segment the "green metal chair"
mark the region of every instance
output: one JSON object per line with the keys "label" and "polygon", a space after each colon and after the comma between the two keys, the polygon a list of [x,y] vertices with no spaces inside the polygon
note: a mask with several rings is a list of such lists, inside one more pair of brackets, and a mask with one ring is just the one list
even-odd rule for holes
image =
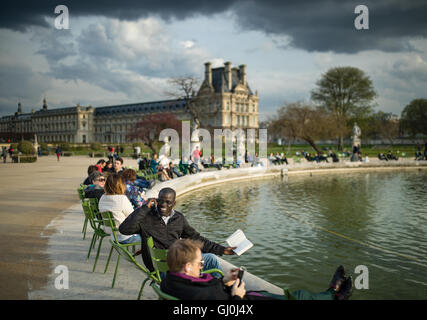
{"label": "green metal chair", "polygon": [[[100,228],[99,223],[100,224],[99,220],[97,220],[94,214],[94,211],[92,211],[89,199],[84,199],[82,202],[82,206],[85,217],[89,223],[94,232],[92,238],[89,249],[86,261],[87,260],[89,259],[91,251],[94,247],[98,237],[103,237],[108,236],[108,234]],[[96,262],[95,260],[95,264],[94,268],[96,266]]]}
{"label": "green metal chair", "polygon": [[128,249],[129,247],[133,247],[133,251],[135,251],[135,246],[141,245],[141,242],[138,242],[126,244],[121,244],[118,240],[116,234],[118,230],[115,224],[112,213],[109,211],[101,212],[102,220],[105,226],[110,227],[112,231],[112,233],[114,240],[110,240],[111,247],[108,258],[104,273],[106,273],[108,269],[109,264],[113,250],[116,250],[118,254],[115,270],[112,283],[112,288],[114,288],[121,257],[123,257],[134,265],[138,269],[142,271],[148,275],[150,274],[149,270],[137,262],[133,254]]}
{"label": "green metal chair", "polygon": [[[85,199],[85,195],[84,190],[86,187],[86,186],[82,184],[77,188],[77,192],[80,200],[83,201]],[[83,239],[85,239],[87,227],[88,220],[85,216],[85,218],[82,230],[83,235]]]}
{"label": "green metal chair", "polygon": [[96,267],[99,256],[101,245],[102,247],[102,242],[104,238],[111,235],[103,230],[102,226],[103,224],[103,220],[101,220],[96,216],[99,212],[97,208],[97,198],[96,201],[96,208],[93,204],[91,207],[91,202],[95,204],[95,200],[85,199],[82,203],[83,209],[88,220],[94,232],[90,246],[87,258],[88,261],[90,254],[91,250],[95,247],[96,241],[99,240],[98,248],[93,268],[93,272],[95,272]]}

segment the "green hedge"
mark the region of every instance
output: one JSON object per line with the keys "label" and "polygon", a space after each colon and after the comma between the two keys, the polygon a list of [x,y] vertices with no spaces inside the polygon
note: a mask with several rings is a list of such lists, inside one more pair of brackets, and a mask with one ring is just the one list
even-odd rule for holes
{"label": "green hedge", "polygon": [[90,149],[94,151],[97,151],[102,149],[102,145],[100,143],[94,142],[90,144]]}
{"label": "green hedge", "polygon": [[37,161],[37,157],[35,156],[24,156],[26,157],[21,157],[20,159],[20,163],[32,163]]}
{"label": "green hedge", "polygon": [[[22,163],[32,163],[37,161],[37,157],[35,156],[29,156],[25,155],[27,156],[19,156],[19,162]],[[18,155],[14,155],[13,157],[12,155],[12,162],[17,163],[18,163]]]}
{"label": "green hedge", "polygon": [[18,145],[18,149],[22,154],[27,155],[31,155],[35,154],[35,150],[32,143],[30,141],[22,140]]}

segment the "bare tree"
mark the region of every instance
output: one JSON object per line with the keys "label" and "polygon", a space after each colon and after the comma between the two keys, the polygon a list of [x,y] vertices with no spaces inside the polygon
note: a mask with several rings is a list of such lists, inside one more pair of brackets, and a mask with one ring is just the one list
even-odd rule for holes
{"label": "bare tree", "polygon": [[160,133],[163,129],[175,129],[179,133],[181,130],[181,123],[174,114],[170,113],[156,113],[150,114],[144,116],[132,127],[127,135],[128,139],[134,139],[142,141],[143,143],[153,151],[153,153],[157,152],[154,145],[158,140]]}
{"label": "bare tree", "polygon": [[288,104],[280,108],[277,112],[277,118],[271,122],[269,128],[273,129],[273,131],[282,135],[290,140],[298,138],[303,140],[310,144],[316,152],[321,153],[321,151],[315,142],[317,139],[328,138],[336,134],[334,127],[330,125],[331,121],[330,116],[321,110],[310,105],[299,102]]}
{"label": "bare tree", "polygon": [[180,99],[185,101],[186,106],[186,110],[189,114],[193,123],[198,127],[202,127],[209,130],[215,126],[209,125],[208,118],[216,118],[222,107],[216,105],[212,108],[208,109],[208,105],[204,105],[204,100],[199,91],[200,86],[200,82],[198,78],[189,76],[185,77],[181,77],[171,78],[168,80],[171,90],[165,92],[166,95],[174,99]]}
{"label": "bare tree", "polygon": [[393,145],[396,138],[398,138],[399,134],[400,124],[398,120],[394,120],[391,113],[385,113],[381,111],[378,111],[374,116],[376,121],[375,121],[380,135],[382,139],[385,139],[389,141],[391,145]]}

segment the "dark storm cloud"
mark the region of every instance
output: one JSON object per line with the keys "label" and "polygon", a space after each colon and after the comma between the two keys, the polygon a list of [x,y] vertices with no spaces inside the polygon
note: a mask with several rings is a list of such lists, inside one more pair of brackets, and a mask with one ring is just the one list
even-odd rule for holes
{"label": "dark storm cloud", "polygon": [[[376,49],[384,51],[400,51],[413,50],[407,39],[427,36],[427,26],[426,22],[427,10],[427,2],[418,0],[406,2],[402,1],[379,0],[373,1],[290,1],[282,2],[267,0],[260,2],[251,1],[247,3],[237,3],[235,7],[240,16],[239,23],[244,29],[261,30],[269,34],[280,35],[287,35],[293,37],[290,45],[310,51],[330,51],[349,53],[372,49]],[[353,12],[358,4],[365,4],[369,10],[369,30],[355,30],[354,21],[358,15]]]}
{"label": "dark storm cloud", "polygon": [[[245,30],[256,30],[275,35],[287,35],[293,39],[289,45],[309,51],[330,51],[350,53],[373,49],[391,52],[396,51],[405,51],[413,49],[408,41],[411,37],[427,37],[427,26],[425,22],[427,14],[427,2],[423,0],[400,1],[396,0],[343,1],[339,0],[307,1],[240,0],[218,1],[205,0],[179,1],[126,1],[85,1],[60,1],[70,10],[70,20],[73,16],[87,16],[96,15],[127,20],[133,20],[155,14],[166,20],[175,19],[184,19],[198,14],[208,16],[230,10],[234,13],[238,24]],[[0,27],[21,30],[33,25],[53,25],[54,16],[53,10],[59,1],[11,1],[2,8],[0,15]],[[355,7],[360,4],[368,5],[369,11],[370,30],[357,31],[354,26]]]}
{"label": "dark storm cloud", "polygon": [[234,1],[215,0],[217,1],[207,0],[162,0],[158,1],[148,0],[93,0],[53,1],[49,0],[37,1],[10,1],[4,5],[0,14],[0,28],[8,28],[23,31],[30,25],[49,26],[44,17],[55,19],[54,8],[60,4],[68,7],[70,16],[102,16],[124,20],[136,20],[140,18],[155,14],[166,20],[173,18],[182,19],[198,14],[209,15],[226,11]]}

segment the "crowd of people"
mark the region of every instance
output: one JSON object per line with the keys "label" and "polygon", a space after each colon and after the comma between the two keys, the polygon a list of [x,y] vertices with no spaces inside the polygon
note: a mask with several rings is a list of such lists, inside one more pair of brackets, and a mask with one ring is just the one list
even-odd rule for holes
{"label": "crowd of people", "polygon": [[4,146],[2,148],[2,155],[1,153],[3,160],[3,162],[6,163],[8,155],[12,160],[12,157],[14,150],[11,144],[8,148]]}
{"label": "crowd of people", "polygon": [[381,160],[389,161],[390,160],[396,160],[397,162],[398,158],[397,156],[396,158],[396,156],[392,154],[391,149],[387,154],[381,153],[378,154],[378,159]]}

